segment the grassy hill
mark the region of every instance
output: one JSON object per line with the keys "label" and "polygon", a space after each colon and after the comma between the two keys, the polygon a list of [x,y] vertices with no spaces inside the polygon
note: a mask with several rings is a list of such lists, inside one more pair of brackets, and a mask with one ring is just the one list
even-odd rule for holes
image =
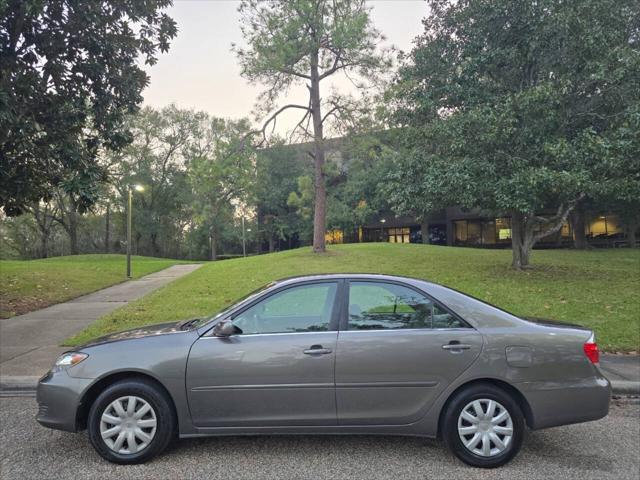
{"label": "grassy hill", "polygon": [[[113,254],[96,254],[58,257],[28,261],[10,260],[0,260],[0,318],[5,318],[35,310],[80,296],[126,280],[126,256]],[[134,279],[182,262],[176,260],[133,256],[132,261],[132,272]]]}
{"label": "grassy hill", "polygon": [[307,248],[272,254],[210,263],[191,274],[138,301],[103,318],[70,340],[69,344],[78,344],[105,333],[152,323],[209,315],[239,297],[274,279],[310,273],[335,272],[365,272],[397,274],[422,278],[461,290],[520,315],[541,317],[574,322],[594,328],[601,346],[608,350],[633,351],[640,347],[640,252],[626,249],[584,251],[562,250],[543,250],[533,252],[534,271],[515,272],[509,268],[511,252],[507,250],[492,250],[442,247],[425,245],[377,243],[331,246],[326,254],[316,255]]}

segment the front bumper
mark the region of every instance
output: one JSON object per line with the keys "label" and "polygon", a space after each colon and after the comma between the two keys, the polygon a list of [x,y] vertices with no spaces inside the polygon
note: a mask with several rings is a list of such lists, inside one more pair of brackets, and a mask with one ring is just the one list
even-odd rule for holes
{"label": "front bumper", "polygon": [[82,396],[91,383],[92,379],[75,378],[68,375],[67,370],[53,372],[49,372],[39,380],[36,393],[36,398],[38,405],[38,412],[35,419],[45,427],[72,432],[77,432],[77,413]]}
{"label": "front bumper", "polygon": [[598,373],[593,377],[579,380],[563,382],[538,382],[524,383],[517,385],[526,398],[532,410],[532,429],[539,429],[596,420],[603,418],[608,414],[611,395],[611,386],[610,381]]}

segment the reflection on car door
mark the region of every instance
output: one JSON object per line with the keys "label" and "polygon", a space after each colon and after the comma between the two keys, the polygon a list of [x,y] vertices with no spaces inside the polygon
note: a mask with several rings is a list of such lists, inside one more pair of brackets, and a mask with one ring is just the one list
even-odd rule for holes
{"label": "reflection on car door", "polygon": [[416,421],[422,417],[438,395],[476,359],[482,347],[482,336],[450,312],[413,288],[396,283],[373,281],[350,281],[349,287],[348,311],[344,311],[339,334],[336,361],[336,394],[339,425],[377,424],[382,425],[405,425]]}
{"label": "reflection on car door", "polygon": [[298,285],[270,293],[233,317],[233,323],[243,330],[242,334],[224,338],[205,336],[196,341],[189,355],[186,380],[193,423],[199,427],[291,425],[333,425],[337,424],[336,413],[334,375],[338,313],[335,308],[340,281],[325,281]]}

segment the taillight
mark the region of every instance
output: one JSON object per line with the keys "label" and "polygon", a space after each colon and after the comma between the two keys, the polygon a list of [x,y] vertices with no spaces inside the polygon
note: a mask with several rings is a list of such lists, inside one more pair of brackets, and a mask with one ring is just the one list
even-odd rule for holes
{"label": "taillight", "polygon": [[595,336],[593,332],[589,339],[584,343],[583,348],[585,354],[590,361],[595,364],[599,363],[599,352],[597,344],[595,341]]}

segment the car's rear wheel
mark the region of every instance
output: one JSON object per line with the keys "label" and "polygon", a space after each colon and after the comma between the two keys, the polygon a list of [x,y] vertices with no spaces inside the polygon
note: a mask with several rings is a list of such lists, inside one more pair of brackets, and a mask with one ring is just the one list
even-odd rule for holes
{"label": "car's rear wheel", "polygon": [[141,463],[161,453],[169,444],[175,435],[175,416],[170,400],[164,392],[153,383],[145,379],[129,379],[112,384],[99,395],[90,408],[88,422],[88,430],[90,441],[98,453],[104,458],[114,463],[127,464]]}
{"label": "car's rear wheel", "polygon": [[451,400],[444,414],[443,423],[443,437],[447,445],[456,456],[469,465],[486,468],[493,468],[503,465],[512,459],[520,450],[524,436],[525,422],[520,408],[515,400],[505,391],[491,384],[476,384],[462,390]]}

